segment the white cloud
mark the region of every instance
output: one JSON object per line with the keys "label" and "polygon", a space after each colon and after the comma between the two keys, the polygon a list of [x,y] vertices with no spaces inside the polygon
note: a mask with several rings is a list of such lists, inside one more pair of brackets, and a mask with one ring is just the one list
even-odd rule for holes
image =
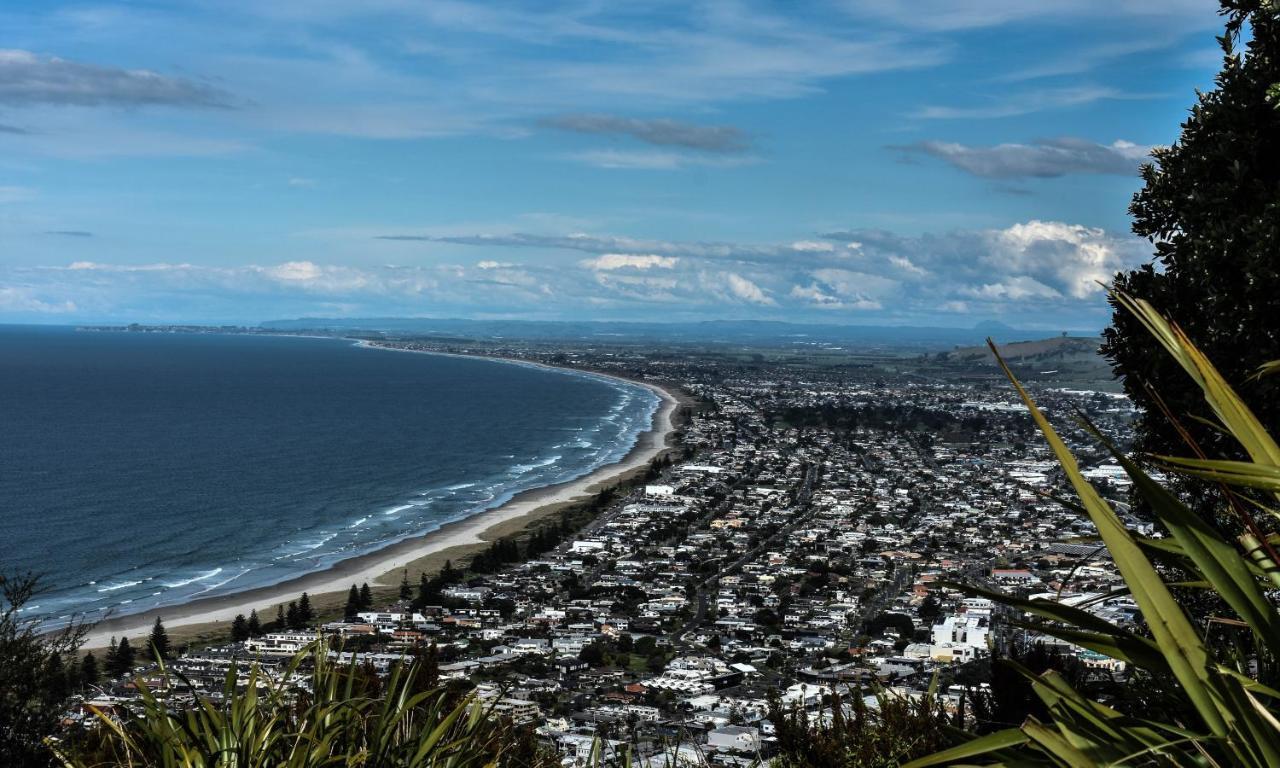
{"label": "white cloud", "polygon": [[789,293],[791,297],[821,309],[830,310],[848,310],[871,311],[879,310],[884,307],[880,302],[866,297],[856,296],[848,299],[842,298],[826,291],[816,282],[806,286],[794,285]]}
{"label": "white cloud", "polygon": [[[1006,302],[1036,300],[1056,302],[1092,300],[1102,289],[1097,283],[1108,283],[1117,271],[1132,268],[1149,257],[1149,246],[1135,237],[1112,234],[1102,229],[1061,222],[1031,220],[1000,229],[962,231],[907,237],[871,230],[829,233],[830,240],[854,239],[863,244],[854,260],[861,272],[876,275],[894,275],[911,282],[917,295],[935,297],[938,304],[951,299],[981,299]],[[867,277],[849,282],[867,291],[872,283]],[[919,270],[945,279],[920,280]]]}
{"label": "white cloud", "polygon": [[902,272],[917,277],[928,276],[928,271],[917,266],[906,256],[893,255],[888,258],[889,263]]}
{"label": "white cloud", "polygon": [[1128,256],[1106,232],[1100,229],[1061,223],[1034,220],[995,232],[992,239],[997,248],[988,256],[995,267],[1037,278],[1047,278],[1060,291],[1081,300],[1104,289],[1098,284],[1108,282],[1116,272],[1130,264]]}
{"label": "white cloud", "polygon": [[307,282],[315,280],[323,276],[324,270],[313,262],[305,261],[287,262],[273,267],[263,268],[264,273],[278,280],[298,282]]}
{"label": "white cloud", "polygon": [[759,286],[750,280],[735,273],[726,273],[725,276],[732,295],[749,303],[772,306],[778,303],[771,297]]}
{"label": "white cloud", "polygon": [[967,294],[975,298],[991,300],[1012,301],[1024,301],[1030,299],[1057,299],[1062,296],[1055,290],[1039,282],[1033,278],[1023,275],[1011,277],[1001,282],[989,283],[974,287],[967,287],[962,290]]}
{"label": "white cloud", "polygon": [[588,269],[600,271],[606,271],[630,268],[631,269],[646,270],[654,268],[669,269],[675,268],[679,262],[679,257],[665,256],[650,254],[630,254],[608,253],[592,259],[581,260],[579,264]]}
{"label": "white cloud", "polygon": [[73,262],[64,268],[70,271],[119,273],[148,272],[156,273],[182,271],[197,271],[201,269],[190,264],[153,263],[149,264],[106,264],[83,260]]}

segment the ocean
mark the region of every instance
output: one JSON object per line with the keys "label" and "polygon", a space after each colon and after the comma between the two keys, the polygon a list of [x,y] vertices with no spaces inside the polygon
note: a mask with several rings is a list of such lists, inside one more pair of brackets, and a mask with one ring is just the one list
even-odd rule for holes
{"label": "ocean", "polygon": [[91,620],[274,584],[498,506],[519,492],[571,480],[623,457],[649,425],[660,400],[643,387],[595,375],[471,358],[394,352],[360,347],[347,340],[242,335],[90,332],[67,328],[0,326],[0,572],[35,571],[47,588],[26,609],[52,628],[81,613]]}

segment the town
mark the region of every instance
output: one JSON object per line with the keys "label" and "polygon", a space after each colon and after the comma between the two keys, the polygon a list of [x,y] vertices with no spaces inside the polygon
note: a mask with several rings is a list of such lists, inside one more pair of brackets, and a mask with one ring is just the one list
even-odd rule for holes
{"label": "town", "polygon": [[[997,375],[923,375],[909,364],[849,366],[727,363],[719,357],[693,354],[653,361],[638,349],[512,347],[458,348],[431,341],[401,339],[378,344],[533,360],[651,381],[683,396],[675,443],[641,478],[598,496],[588,519],[564,514],[437,574],[406,575],[399,589],[353,590],[345,615],[290,628],[268,625],[235,642],[190,650],[167,665],[185,684],[161,686],[162,670],[149,663],[100,685],[70,716],[89,726],[88,707],[127,707],[142,685],[164,691],[176,708],[219,689],[232,663],[244,677],[250,660],[282,673],[288,660],[323,634],[336,657],[386,674],[408,656],[429,659],[435,679],[476,697],[494,715],[527,727],[568,765],[588,765],[598,752],[613,761],[625,752],[647,765],[748,765],[772,754],[778,717],[789,712],[830,719],[833,694],[920,699],[932,688],[948,713],[992,696],[990,658],[1050,649],[1098,676],[1124,676],[1123,663],[1027,630],[1005,609],[959,585],[1026,596],[1045,595],[1124,625],[1137,613],[1086,518],[1054,498],[1066,494],[1063,477],[1013,389]],[[1120,433],[1133,413],[1122,395],[1039,383],[1032,393],[1064,434],[1095,486],[1117,501],[1125,498],[1126,474],[1072,419],[1081,413],[1107,434]]]}

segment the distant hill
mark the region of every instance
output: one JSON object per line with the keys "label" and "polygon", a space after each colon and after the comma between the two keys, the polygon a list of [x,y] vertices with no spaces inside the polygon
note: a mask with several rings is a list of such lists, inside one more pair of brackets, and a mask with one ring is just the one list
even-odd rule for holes
{"label": "distant hill", "polygon": [[[1101,341],[1100,337],[1059,336],[1045,339],[998,343],[1001,355],[1011,364],[1034,365],[1076,365],[1100,362],[1105,365],[1098,352]],[[950,352],[948,357],[951,361],[961,363],[986,363],[995,364],[995,358],[985,344],[980,346],[960,347]]]}
{"label": "distant hill", "polygon": [[[1051,338],[997,342],[1001,354],[1021,380],[1053,386],[1076,387],[1109,391],[1119,391],[1120,387],[1108,362],[1100,353],[1101,336],[1059,336]],[[933,360],[941,372],[951,375],[1004,378],[998,372],[994,356],[986,345],[958,347],[948,352],[936,355]]]}
{"label": "distant hill", "polygon": [[938,351],[979,343],[988,335],[1002,341],[1033,336],[1037,331],[1017,330],[998,324],[986,323],[976,327],[938,327],[808,324],[773,321],[738,321],[670,322],[479,320],[447,318],[301,318],[263,322],[261,327],[288,331],[319,330],[343,332],[370,331],[480,340],[593,341],[621,344],[659,341],[666,344],[722,344],[752,346],[837,345],[851,348],[891,348]]}

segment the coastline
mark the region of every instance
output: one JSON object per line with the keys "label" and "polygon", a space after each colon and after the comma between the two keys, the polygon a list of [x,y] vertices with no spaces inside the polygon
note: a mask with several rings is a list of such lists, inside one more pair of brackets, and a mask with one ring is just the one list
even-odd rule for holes
{"label": "coastline", "polygon": [[[255,608],[264,622],[274,619],[274,608],[306,592],[318,608],[344,600],[351,583],[369,583],[371,587],[392,587],[399,584],[402,570],[416,565],[415,572],[423,568],[422,564],[447,552],[467,553],[570,503],[579,501],[647,466],[651,460],[668,450],[674,428],[673,417],[681,399],[656,384],[600,373],[500,357],[459,355],[512,364],[521,364],[612,379],[647,388],[661,399],[648,430],[638,433],[634,446],[618,461],[604,465],[579,478],[554,485],[526,490],[499,506],[418,536],[338,562],[331,566],[272,585],[103,620],[94,625],[85,637],[84,650],[105,648],[112,638],[145,639],[158,617],[174,639],[202,631],[207,633],[226,632],[237,613],[247,616]],[[367,348],[423,354],[451,354],[417,350],[389,348],[358,341]]]}

